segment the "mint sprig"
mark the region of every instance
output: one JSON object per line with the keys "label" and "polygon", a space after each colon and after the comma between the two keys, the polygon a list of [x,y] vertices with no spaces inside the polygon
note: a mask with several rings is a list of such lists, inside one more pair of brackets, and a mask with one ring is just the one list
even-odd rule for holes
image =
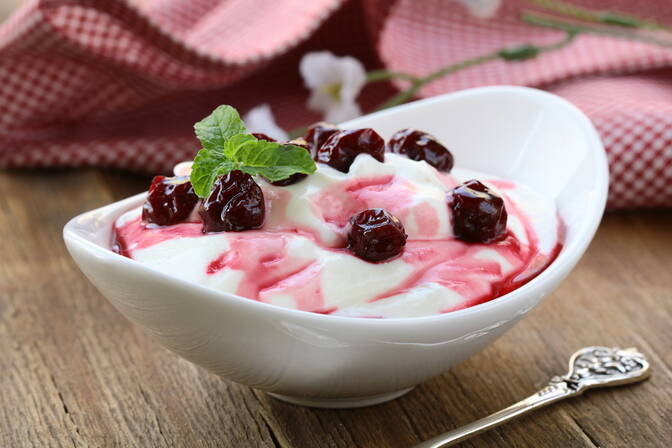
{"label": "mint sprig", "polygon": [[203,146],[194,159],[190,180],[195,192],[199,197],[204,198],[209,195],[218,176],[226,174],[234,170],[239,170],[254,176],[259,175],[273,182],[285,179],[296,173],[311,174],[316,171],[316,166],[307,150],[298,146],[260,140],[249,134],[237,111],[231,106],[220,106],[210,115],[195,125],[196,134]]}

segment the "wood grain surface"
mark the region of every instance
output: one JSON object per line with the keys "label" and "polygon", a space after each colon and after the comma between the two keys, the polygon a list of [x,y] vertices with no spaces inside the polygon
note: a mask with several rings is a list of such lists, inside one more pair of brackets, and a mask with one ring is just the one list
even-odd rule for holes
{"label": "wood grain surface", "polygon": [[421,385],[405,396],[387,404],[355,410],[317,410],[287,405],[257,391],[218,378],[164,350],[118,314],[80,273],[66,252],[60,233],[65,222],[75,215],[145,189],[149,179],[110,172],[87,170],[31,173],[0,173],[0,447],[377,447],[405,447],[488,414],[534,392],[556,373],[563,373],[569,354],[585,345],[635,346],[645,353],[652,363],[653,378],[643,384],[588,393],[584,396],[544,409],[461,444],[466,447],[672,447],[672,212],[638,212],[607,215],[585,257],[563,285],[524,320],[492,346],[443,375]]}

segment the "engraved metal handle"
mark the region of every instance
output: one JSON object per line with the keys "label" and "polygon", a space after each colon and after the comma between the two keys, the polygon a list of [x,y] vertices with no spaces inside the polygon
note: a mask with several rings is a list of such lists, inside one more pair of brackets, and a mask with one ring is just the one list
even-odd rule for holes
{"label": "engraved metal handle", "polygon": [[573,354],[569,362],[569,372],[561,377],[554,377],[548,385],[533,395],[515,404],[486,417],[417,445],[413,448],[438,448],[451,446],[508,421],[530,411],[556,402],[562,399],[582,394],[586,389],[628,384],[644,380],[650,375],[650,366],[644,356],[633,348],[625,349],[602,347],[586,347]]}

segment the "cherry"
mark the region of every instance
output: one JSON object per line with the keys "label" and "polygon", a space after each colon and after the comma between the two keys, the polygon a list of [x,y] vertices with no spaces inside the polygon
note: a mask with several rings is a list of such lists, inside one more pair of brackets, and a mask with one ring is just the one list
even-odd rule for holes
{"label": "cherry", "polygon": [[309,127],[305,135],[304,139],[307,143],[312,156],[315,157],[316,153],[329,137],[338,132],[338,128],[336,126],[323,122],[313,124]]}
{"label": "cherry", "polygon": [[423,159],[438,170],[448,172],[452,169],[454,162],[453,156],[447,148],[437,141],[435,137],[425,132],[411,129],[405,129],[397,132],[389,139],[388,146],[391,152],[402,154],[406,154],[408,158],[418,161]]}
{"label": "cherry", "polygon": [[211,194],[200,204],[199,213],[203,221],[203,232],[240,231],[259,228],[263,225],[265,214],[265,206],[263,192],[259,186],[250,175],[238,170],[234,170],[227,174],[219,177],[215,182]]}
{"label": "cherry", "polygon": [[164,226],[178,223],[188,218],[197,203],[198,199],[187,176],[181,177],[172,177],[156,176],[153,179],[148,192],[147,198],[142,208],[142,218],[143,222]]}
{"label": "cherry", "polygon": [[385,143],[381,136],[375,131],[369,128],[364,129],[342,130],[335,133],[318,149],[316,156],[316,161],[330,165],[340,171],[347,173],[356,156],[363,153],[369,154],[379,161],[384,162]]}
{"label": "cherry", "polygon": [[350,218],[347,237],[349,249],[360,258],[369,261],[380,261],[387,260],[400,254],[405,246],[407,237],[403,225],[397,218],[381,208],[363,210]]}
{"label": "cherry", "polygon": [[453,231],[457,239],[469,242],[489,243],[498,240],[506,233],[507,214],[502,197],[482,183],[477,180],[470,180],[452,190],[448,195],[448,204],[452,210],[452,217]]}

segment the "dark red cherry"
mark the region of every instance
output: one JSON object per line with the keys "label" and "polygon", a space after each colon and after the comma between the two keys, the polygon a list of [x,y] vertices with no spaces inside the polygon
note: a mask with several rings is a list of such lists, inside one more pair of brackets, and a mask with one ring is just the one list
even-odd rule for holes
{"label": "dark red cherry", "polygon": [[411,129],[405,129],[397,132],[389,139],[388,146],[391,152],[401,154],[405,154],[409,158],[417,161],[424,160],[438,170],[448,172],[452,169],[454,162],[453,156],[447,148],[437,141],[435,137],[425,132]]}
{"label": "dark red cherry", "polygon": [[319,149],[326,141],[326,140],[339,130],[336,126],[323,122],[313,124],[309,127],[304,137],[304,139],[307,143],[312,156],[314,157]]}
{"label": "dark red cherry", "polygon": [[253,133],[250,135],[254,136],[257,140],[263,140],[271,142],[275,142],[277,141],[273,138],[263,133]]}
{"label": "dark red cherry", "polygon": [[157,176],[152,180],[147,197],[142,209],[142,220],[147,223],[157,224],[162,226],[176,224],[188,218],[197,203],[198,198],[193,189],[188,177],[171,177]]}
{"label": "dark red cherry", "polygon": [[[275,186],[286,186],[294,184],[306,178],[307,174],[300,173],[296,173],[285,179],[279,181],[271,182],[270,183]],[[298,140],[293,140],[287,143],[289,144],[303,148],[310,152],[309,148],[306,142],[302,139],[296,139]]]}
{"label": "dark red cherry", "polygon": [[365,210],[351,217],[349,223],[347,236],[349,249],[356,255],[364,260],[376,262],[390,259],[400,254],[405,246],[407,237],[403,225],[397,218],[381,208]]}
{"label": "dark red cherry", "polygon": [[263,225],[265,214],[265,208],[263,192],[259,186],[250,175],[238,170],[234,170],[227,174],[219,177],[215,182],[211,194],[200,204],[199,213],[203,222],[203,232],[240,231],[259,228]]}
{"label": "dark red cherry", "polygon": [[497,240],[504,236],[506,230],[507,214],[502,197],[482,183],[476,180],[470,180],[452,190],[448,195],[448,204],[452,210],[452,218],[453,230],[456,238],[469,242],[489,243]]}
{"label": "dark red cherry", "polygon": [[316,161],[327,164],[343,172],[347,173],[356,156],[364,153],[369,154],[379,161],[384,162],[385,143],[381,136],[375,131],[369,128],[364,129],[342,130],[335,133],[318,149],[316,156]]}

